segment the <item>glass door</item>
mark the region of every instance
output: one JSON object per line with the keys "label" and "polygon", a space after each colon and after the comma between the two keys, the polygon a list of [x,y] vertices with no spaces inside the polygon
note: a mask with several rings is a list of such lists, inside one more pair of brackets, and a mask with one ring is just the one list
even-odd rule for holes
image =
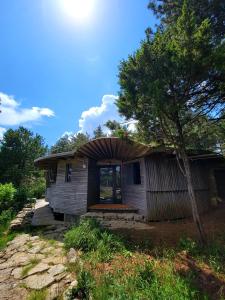
{"label": "glass door", "polygon": [[100,203],[104,204],[121,203],[121,174],[120,176],[121,171],[121,167],[117,165],[113,166],[108,166],[100,167]]}

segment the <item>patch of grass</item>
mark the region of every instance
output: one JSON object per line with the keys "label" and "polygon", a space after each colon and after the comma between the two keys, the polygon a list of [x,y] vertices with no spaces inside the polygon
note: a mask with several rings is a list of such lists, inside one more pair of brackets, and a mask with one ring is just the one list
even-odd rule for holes
{"label": "patch of grass", "polygon": [[101,237],[102,231],[100,227],[98,222],[94,219],[84,219],[86,220],[82,220],[78,226],[75,226],[66,233],[64,243],[65,241],[65,248],[68,249],[73,248],[81,250],[85,252],[91,251],[96,249],[98,242]]}
{"label": "patch of grass", "polygon": [[81,269],[81,265],[80,261],[75,261],[77,262],[69,262],[66,264],[66,268],[67,272],[72,273],[76,274],[75,275],[79,274],[79,273]]}
{"label": "patch of grass", "polygon": [[45,290],[35,290],[31,291],[27,298],[27,300],[45,300],[47,296],[47,291]]}
{"label": "patch of grass", "polygon": [[27,276],[28,272],[37,265],[40,261],[40,259],[34,258],[32,258],[29,262],[29,264],[24,267],[23,268],[21,272],[22,277],[23,277]]}
{"label": "patch of grass", "polygon": [[74,248],[78,250],[82,250],[86,254],[85,258],[94,263],[101,262],[105,262],[110,261],[115,253],[120,253],[126,250],[124,245],[121,239],[117,236],[107,231],[102,229],[100,225],[96,220],[92,219],[88,219],[81,221],[79,225],[74,227],[66,233],[65,238],[65,248],[67,249]]}
{"label": "patch of grass", "polygon": [[182,238],[179,243],[179,249],[187,251],[192,257],[196,259],[200,262],[203,262],[209,265],[216,272],[225,274],[225,244],[223,239],[220,240],[222,241],[210,241],[207,245],[203,246],[189,238]]}
{"label": "patch of grass", "polygon": [[192,286],[192,278],[183,278],[175,273],[171,264],[161,265],[157,265],[153,262],[148,261],[141,265],[134,265],[132,270],[126,273],[121,269],[117,269],[112,272],[103,272],[96,276],[92,271],[81,269],[81,270],[78,276],[78,286],[72,289],[69,295],[69,299],[79,298],[80,299],[89,299],[90,297],[95,300],[118,300],[146,300],[162,300],[166,299],[181,300],[198,300],[209,299]]}
{"label": "patch of grass", "polygon": [[[91,293],[93,288],[94,282],[92,275],[91,276],[90,272],[83,270],[82,269],[79,273],[77,280],[78,280],[78,284],[77,287],[72,288],[67,294],[67,299],[82,299],[87,300],[92,298],[90,297],[92,293]],[[106,300],[105,298],[104,300]]]}
{"label": "patch of grass", "polygon": [[5,224],[0,226],[0,251],[4,249],[6,247],[8,242],[14,239],[17,234],[13,232],[10,232],[8,228],[9,228],[9,222]]}
{"label": "patch of grass", "polygon": [[57,243],[57,241],[53,239],[48,239],[48,242],[50,246],[55,246]]}
{"label": "patch of grass", "polygon": [[95,220],[83,220],[66,233],[65,240],[65,249],[74,248],[82,251],[82,262],[71,263],[67,265],[67,270],[78,275],[78,286],[70,291],[68,299],[72,299],[76,298],[81,299],[106,300],[171,300],[205,300],[210,298],[204,293],[204,288],[200,284],[198,290],[198,283],[199,275],[194,268],[184,274],[180,273],[175,262],[177,255],[181,250],[185,250],[198,262],[205,262],[218,272],[223,272],[225,264],[225,247],[224,242],[220,243],[214,242],[202,247],[194,241],[189,239],[181,239],[179,247],[169,248],[165,246],[159,247],[155,247],[148,241],[138,245],[134,245],[130,242],[126,243],[119,237],[102,228]]}

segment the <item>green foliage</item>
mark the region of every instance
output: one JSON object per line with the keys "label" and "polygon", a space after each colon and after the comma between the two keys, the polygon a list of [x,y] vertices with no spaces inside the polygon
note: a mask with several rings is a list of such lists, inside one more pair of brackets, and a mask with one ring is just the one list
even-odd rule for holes
{"label": "green foliage", "polygon": [[77,281],[78,279],[78,285],[70,290],[67,295],[67,299],[72,300],[77,298],[80,299],[88,300],[90,299],[91,291],[93,287],[93,278],[90,273],[84,270],[81,270],[78,275]]}
{"label": "green foliage", "polygon": [[101,125],[100,125],[94,130],[93,135],[94,133],[94,138],[106,137],[104,136],[106,136],[103,131]]}
{"label": "green foliage", "polygon": [[16,190],[13,186],[12,183],[7,183],[9,184],[0,184],[0,212],[4,210],[6,210],[13,206],[14,196],[16,192]]}
{"label": "green foliage", "polygon": [[[223,117],[225,108],[224,103],[225,85],[224,81],[225,75],[225,41],[221,39],[215,43],[212,29],[211,18],[203,19],[199,23],[195,13],[185,1],[180,1],[182,8],[175,21],[164,28],[159,28],[155,34],[147,33],[146,40],[142,42],[139,49],[125,61],[121,62],[119,69],[120,95],[117,103],[120,113],[126,117],[138,120],[141,128],[147,133],[152,132],[151,136],[156,140],[179,148],[188,146],[190,142],[195,145],[193,138],[197,134],[192,134],[192,129],[203,125],[211,119],[218,119]],[[201,136],[197,136],[199,146],[199,138],[204,140],[206,133]]]}
{"label": "green foliage", "polygon": [[72,248],[79,249],[85,252],[93,250],[95,250],[97,247],[98,242],[101,236],[101,232],[102,232],[99,226],[99,225],[95,219],[85,219],[80,222],[79,226],[74,227],[65,234],[65,248],[68,249]]}
{"label": "green foliage", "polygon": [[31,183],[27,188],[27,196],[30,198],[35,198],[39,199],[43,197],[45,195],[46,183],[45,179],[44,177],[40,177],[40,178],[35,181],[37,182],[31,182]]}
{"label": "green foliage", "polygon": [[51,153],[56,153],[65,152],[69,151],[76,150],[81,146],[86,143],[90,140],[90,138],[88,134],[79,133],[75,135],[65,135],[58,140],[55,145],[52,146],[50,150]]}
{"label": "green foliage", "polygon": [[28,272],[37,265],[40,261],[41,260],[34,257],[35,258],[31,259],[27,265],[23,267],[21,273],[22,277],[23,277],[27,276]]}
{"label": "green foliage", "polygon": [[[197,23],[200,24],[204,20],[208,18],[212,24],[212,32],[214,39],[219,39],[224,36],[225,32],[225,27],[224,23],[225,15],[225,2],[222,0],[188,0],[188,5],[192,11],[194,11],[196,18]],[[178,18],[182,11],[182,7],[185,0],[151,0],[149,3],[149,7],[160,20],[160,26],[168,26],[177,21]]]}
{"label": "green foliage", "polygon": [[81,250],[87,254],[87,259],[91,259],[93,263],[94,262],[104,261],[108,261],[112,258],[115,253],[124,251],[125,248],[121,240],[118,236],[112,234],[107,231],[102,229],[99,224],[95,219],[85,219],[80,222],[79,226],[74,227],[65,234],[65,248],[68,249],[73,248]]}
{"label": "green foliage", "polygon": [[151,262],[146,262],[145,265],[136,269],[135,273],[125,275],[119,271],[114,274],[103,274],[95,285],[92,291],[93,295],[93,299],[103,300],[104,299],[115,299],[124,300],[143,299],[156,300],[173,299],[177,300],[184,299],[182,300],[199,299],[208,299],[201,294],[191,285],[191,279],[187,278],[186,280],[175,274],[172,267],[168,266],[163,268],[158,266],[156,270]]}
{"label": "green foliage", "polygon": [[44,155],[46,152],[46,148],[44,144],[43,138],[39,135],[35,135],[30,131],[23,127],[20,127],[16,130],[10,129],[6,131],[1,142],[0,155],[0,181],[3,183],[7,183],[11,182],[15,187],[19,187],[22,185],[26,185],[32,178],[34,182],[36,178],[40,176],[40,172],[35,168],[34,164],[34,160],[39,157]]}
{"label": "green foliage", "polygon": [[209,264],[216,272],[221,272],[225,275],[225,244],[223,239],[221,242],[216,241],[210,242],[207,245],[203,246],[189,238],[182,238],[179,243],[179,249],[187,251],[190,255],[199,261],[202,262]]}
{"label": "green foliage", "polygon": [[45,290],[35,290],[31,291],[27,299],[28,300],[46,300],[47,295],[47,291]]}
{"label": "green foliage", "polygon": [[0,217],[0,225],[4,225],[8,223],[8,222],[12,220],[15,215],[15,214],[11,208],[10,209],[4,210],[1,212]]}
{"label": "green foliage", "polygon": [[111,132],[111,136],[118,137],[122,139],[127,139],[130,135],[131,137],[131,132],[129,132],[127,126],[123,125],[125,126],[122,125],[118,122],[114,120],[113,121],[109,120],[108,120],[105,125]]}

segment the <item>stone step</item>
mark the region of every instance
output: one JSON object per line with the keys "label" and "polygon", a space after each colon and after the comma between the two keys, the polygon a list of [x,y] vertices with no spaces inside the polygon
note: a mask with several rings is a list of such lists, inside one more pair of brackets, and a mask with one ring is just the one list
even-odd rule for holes
{"label": "stone step", "polygon": [[82,219],[89,218],[95,218],[101,222],[103,221],[120,220],[127,221],[146,222],[146,220],[144,216],[136,213],[129,213],[131,212],[123,213],[125,212],[121,213],[111,212],[112,213],[104,212],[89,212],[81,216]]}

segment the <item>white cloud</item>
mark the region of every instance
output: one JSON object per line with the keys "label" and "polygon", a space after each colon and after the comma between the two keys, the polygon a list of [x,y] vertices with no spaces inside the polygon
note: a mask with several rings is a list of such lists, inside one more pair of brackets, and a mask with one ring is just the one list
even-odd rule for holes
{"label": "white cloud", "polygon": [[0,127],[0,141],[2,139],[5,132],[6,132],[6,128],[2,127]]}
{"label": "white cloud", "polygon": [[51,109],[47,108],[34,107],[30,108],[22,108],[20,107],[21,105],[14,97],[0,92],[1,105],[0,110],[1,108],[0,119],[0,125],[7,126],[14,126],[24,124],[29,122],[41,120],[42,117],[53,117],[54,113]]}
{"label": "white cloud", "polygon": [[124,125],[127,125],[129,130],[131,131],[135,131],[135,125],[136,121],[131,120],[131,121],[126,122],[124,118],[120,116],[116,105],[115,102],[118,97],[114,95],[104,95],[102,99],[101,105],[99,106],[89,108],[87,111],[82,112],[79,122],[80,132],[87,133],[92,135],[94,130],[96,129],[98,125],[101,125],[103,130],[107,133],[111,133],[110,132],[104,125],[108,120],[115,120],[120,123]]}
{"label": "white cloud", "polygon": [[93,134],[94,129],[99,125],[103,126],[108,120],[115,120],[121,123],[122,119],[119,115],[117,108],[115,104],[115,99],[116,101],[117,97],[113,95],[104,95],[102,99],[102,102],[100,106],[92,107],[87,110],[82,112],[79,122],[80,132],[92,134]]}

